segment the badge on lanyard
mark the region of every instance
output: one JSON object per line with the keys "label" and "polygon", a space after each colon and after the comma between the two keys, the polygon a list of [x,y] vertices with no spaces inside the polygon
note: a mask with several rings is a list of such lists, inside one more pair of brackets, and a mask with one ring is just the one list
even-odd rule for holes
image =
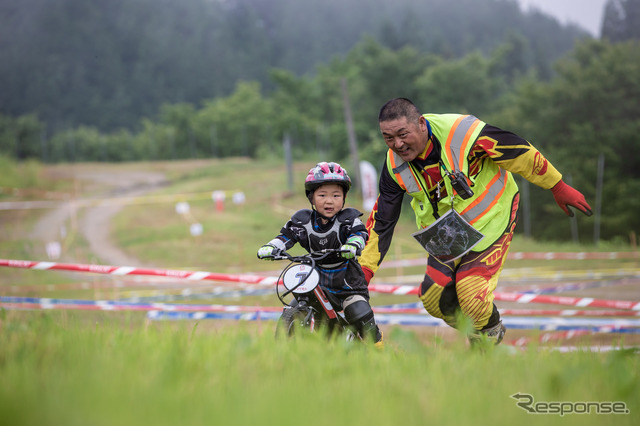
{"label": "badge on lanyard", "polygon": [[476,229],[454,210],[452,209],[442,216],[428,227],[412,234],[412,235],[425,249],[430,254],[442,262],[448,262],[459,258],[466,254],[484,238],[484,235]]}

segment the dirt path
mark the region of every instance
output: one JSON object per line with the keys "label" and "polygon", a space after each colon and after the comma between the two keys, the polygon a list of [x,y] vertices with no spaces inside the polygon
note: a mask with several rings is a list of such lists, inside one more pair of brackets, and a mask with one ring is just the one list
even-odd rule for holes
{"label": "dirt path", "polygon": [[[120,170],[116,172],[96,170],[75,169],[70,172],[75,180],[80,183],[83,188],[83,192],[88,191],[92,194],[91,198],[98,204],[82,207],[82,201],[69,201],[43,215],[35,225],[29,236],[43,251],[46,244],[53,241],[61,241],[68,232],[73,232],[74,227],[82,238],[86,240],[91,254],[90,262],[119,266],[134,266],[141,267],[150,265],[142,265],[140,261],[124,252],[114,244],[110,237],[112,217],[122,209],[122,205],[111,202],[108,198],[138,196],[143,195],[168,183],[164,174],[159,172],[125,171]],[[75,258],[73,253],[67,253],[63,251],[60,260],[68,262],[82,262]],[[103,198],[107,200],[98,201]]]}

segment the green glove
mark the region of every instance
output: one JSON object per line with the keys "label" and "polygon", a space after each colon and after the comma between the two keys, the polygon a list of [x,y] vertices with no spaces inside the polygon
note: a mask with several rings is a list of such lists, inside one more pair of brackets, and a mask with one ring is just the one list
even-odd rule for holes
{"label": "green glove", "polygon": [[340,247],[341,248],[339,249],[343,251],[339,254],[344,258],[347,259],[352,259],[356,257],[357,251],[358,248],[355,245],[351,244],[345,244]]}
{"label": "green glove", "polygon": [[273,256],[276,249],[277,248],[270,244],[266,244],[261,247],[260,248],[257,253],[257,258],[262,259]]}

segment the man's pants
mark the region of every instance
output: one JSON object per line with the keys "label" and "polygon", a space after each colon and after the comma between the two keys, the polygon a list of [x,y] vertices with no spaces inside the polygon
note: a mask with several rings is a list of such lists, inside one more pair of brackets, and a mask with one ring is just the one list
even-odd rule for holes
{"label": "man's pants", "polygon": [[498,324],[500,320],[500,315],[494,303],[494,292],[508,252],[517,220],[517,212],[519,195],[515,196],[512,206],[510,220],[505,232],[493,245],[481,252],[471,252],[460,258],[450,262],[443,263],[430,256],[428,260],[426,273],[420,288],[420,298],[425,308],[430,315],[442,319],[450,326],[456,328],[456,315],[458,311],[471,320],[474,328],[478,330],[488,329]]}

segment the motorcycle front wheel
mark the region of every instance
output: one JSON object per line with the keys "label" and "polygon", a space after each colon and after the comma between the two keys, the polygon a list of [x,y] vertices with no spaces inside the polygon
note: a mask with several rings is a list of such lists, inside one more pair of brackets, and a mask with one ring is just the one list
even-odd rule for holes
{"label": "motorcycle front wheel", "polygon": [[302,331],[309,332],[313,332],[315,325],[315,314],[312,308],[308,306],[295,306],[291,307],[285,308],[278,322],[276,329],[276,337],[282,337],[280,336],[290,337],[294,336]]}

